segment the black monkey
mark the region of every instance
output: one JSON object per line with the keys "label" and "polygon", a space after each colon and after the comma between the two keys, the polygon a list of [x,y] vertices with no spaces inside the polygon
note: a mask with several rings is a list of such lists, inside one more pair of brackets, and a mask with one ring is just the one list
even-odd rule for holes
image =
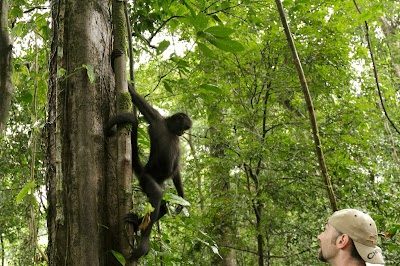
{"label": "black monkey", "polygon": [[[163,184],[165,180],[171,177],[179,196],[183,198],[184,194],[179,167],[180,159],[179,136],[183,135],[184,131],[191,128],[192,122],[186,114],[182,113],[177,113],[169,117],[165,118],[128,84],[129,91],[133,102],[137,107],[149,124],[148,131],[150,138],[150,154],[147,164],[143,166],[139,160],[137,140],[137,119],[133,113],[125,113],[115,116],[109,120],[106,126],[107,133],[116,124],[121,124],[130,123],[133,125],[132,136],[132,164],[133,170],[137,176],[142,189],[147,196],[154,209],[150,216],[150,222],[146,228],[141,230],[141,240],[130,259],[136,261],[142,256],[148,253],[151,230],[154,223],[164,215],[167,210],[164,202],[162,202],[163,192]],[[136,215],[128,215],[126,221],[131,222],[136,230],[141,222]],[[182,208],[181,206],[177,208],[178,213]]]}

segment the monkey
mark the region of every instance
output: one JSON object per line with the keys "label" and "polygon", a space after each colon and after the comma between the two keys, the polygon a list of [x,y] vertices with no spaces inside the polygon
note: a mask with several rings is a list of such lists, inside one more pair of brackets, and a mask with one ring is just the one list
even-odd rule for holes
{"label": "monkey", "polygon": [[[172,178],[175,187],[179,196],[184,198],[184,192],[180,172],[180,158],[179,137],[183,135],[185,131],[192,127],[192,120],[184,113],[177,113],[169,117],[164,117],[128,84],[128,87],[133,103],[144,117],[148,124],[148,132],[150,139],[150,154],[147,163],[143,166],[139,159],[137,139],[137,128],[138,124],[137,117],[132,113],[125,113],[114,116],[106,123],[106,131],[108,135],[110,130],[116,125],[131,123],[133,127],[131,136],[132,140],[132,168],[139,181],[139,185],[148,198],[154,210],[150,215],[150,221],[147,227],[141,230],[141,237],[140,242],[130,258],[131,261],[136,261],[141,257],[149,252],[149,244],[151,231],[154,223],[167,213],[167,208],[163,199],[163,184],[168,178]],[[128,214],[125,221],[133,224],[134,230],[139,230],[138,226],[142,221],[134,214]],[[182,209],[182,205],[177,208],[178,214]]]}

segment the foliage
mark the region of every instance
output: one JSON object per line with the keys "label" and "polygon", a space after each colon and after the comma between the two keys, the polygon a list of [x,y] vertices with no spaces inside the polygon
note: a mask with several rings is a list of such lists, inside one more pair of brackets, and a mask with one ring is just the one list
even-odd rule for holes
{"label": "foliage", "polygon": [[[330,211],[328,199],[319,170],[306,108],[297,76],[274,3],[259,1],[200,1],[138,0],[130,9],[134,38],[137,67],[135,81],[138,91],[167,114],[186,110],[194,122],[193,130],[182,139],[182,163],[186,200],[190,203],[183,215],[176,216],[172,211],[160,221],[158,230],[152,234],[152,251],[142,260],[142,265],[209,265],[233,255],[239,265],[258,265],[258,238],[262,239],[264,263],[270,265],[317,265],[318,235]],[[283,2],[314,102],[325,157],[340,208],[353,207],[369,212],[377,222],[381,234],[380,241],[388,265],[397,265],[400,257],[399,220],[399,165],[398,150],[400,137],[387,122],[380,105],[365,39],[364,20],[368,22],[386,107],[393,121],[400,121],[398,110],[399,100],[398,52],[395,48],[399,41],[398,4],[392,1],[357,1],[361,15],[352,2],[324,1],[288,1]],[[47,9],[29,9],[43,5],[43,1],[15,1],[11,1],[10,23],[18,51],[14,51],[14,79],[16,90],[7,133],[0,142],[1,177],[0,204],[3,215],[0,219],[0,233],[5,240],[6,257],[10,265],[34,265],[39,255],[28,240],[27,211],[33,198],[37,218],[45,218],[44,207],[37,199],[43,199],[44,171],[40,149],[35,166],[37,177],[30,197],[25,197],[16,205],[17,194],[29,183],[32,138],[39,139],[40,131],[44,126],[49,37]],[[170,205],[182,204],[181,199],[170,196],[174,191],[170,182],[167,189]],[[391,26],[391,35],[384,35],[381,18],[386,18]],[[148,140],[141,130],[139,145],[148,148]],[[33,68],[35,60],[39,62],[37,71]],[[39,83],[34,94],[34,79]],[[90,66],[84,66],[92,78]],[[35,96],[38,104],[35,110],[33,103]],[[28,246],[32,252],[22,253]]]}
{"label": "foliage", "polygon": [[[0,141],[0,165],[1,171],[0,184],[0,207],[2,214],[0,221],[0,233],[2,240],[1,254],[2,262],[11,265],[44,265],[42,258],[36,248],[33,235],[39,234],[39,246],[43,244],[42,240],[46,238],[47,233],[45,227],[45,199],[43,157],[40,147],[41,131],[44,119],[47,85],[47,68],[48,55],[46,48],[49,41],[49,14],[47,9],[43,8],[45,1],[8,1],[10,5],[9,19],[12,36],[14,40],[13,49],[13,80],[16,90],[13,97],[10,119],[5,133]],[[32,227],[32,220],[36,223],[37,227]],[[30,179],[35,176],[35,181]]]}

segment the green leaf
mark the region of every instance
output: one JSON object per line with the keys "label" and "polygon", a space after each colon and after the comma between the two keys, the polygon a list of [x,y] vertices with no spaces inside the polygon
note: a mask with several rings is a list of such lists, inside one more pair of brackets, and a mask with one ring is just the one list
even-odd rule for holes
{"label": "green leaf", "polygon": [[162,40],[164,41],[160,42],[157,48],[157,54],[161,54],[170,46],[170,42],[166,40]]}
{"label": "green leaf", "polygon": [[234,40],[227,38],[220,38],[214,37],[216,38],[211,38],[207,35],[206,34],[206,39],[217,48],[226,52],[239,52],[244,50],[244,47],[238,42]]}
{"label": "green leaf", "polygon": [[387,250],[390,252],[395,251],[393,250],[398,250],[399,248],[399,246],[397,244],[393,243],[389,243],[384,246],[387,246]]}
{"label": "green leaf", "polygon": [[18,97],[18,101],[19,100],[25,103],[29,103],[28,104],[32,102],[33,100],[33,96],[31,92],[29,91],[24,91],[20,93],[22,94]]}
{"label": "green leaf", "polygon": [[21,190],[18,194],[16,198],[16,203],[20,203],[21,201],[28,192],[35,186],[35,182],[34,181],[30,181],[32,182],[27,183]]}
{"label": "green leaf", "polygon": [[164,87],[168,92],[173,93],[172,87],[170,85],[168,81],[164,80],[163,79],[163,83]]}
{"label": "green leaf", "polygon": [[397,232],[398,231],[400,230],[400,224],[397,224],[395,225],[391,228],[388,230],[388,232],[392,238]]}
{"label": "green leaf", "polygon": [[94,84],[95,80],[95,76],[94,67],[93,65],[88,65],[84,64],[81,66],[87,70],[87,74],[89,78],[91,84]]}
{"label": "green leaf", "polygon": [[183,5],[187,7],[185,8],[188,8],[192,16],[195,16],[195,12],[193,8],[191,7],[190,2],[189,4],[186,0],[182,0]]}
{"label": "green leaf", "polygon": [[57,77],[60,78],[64,77],[66,74],[66,69],[62,68],[59,68],[57,71]]}
{"label": "green leaf", "polygon": [[186,17],[186,18],[190,25],[191,25],[196,28],[197,31],[201,31],[205,29],[207,27],[209,19],[204,13],[200,12],[200,13],[194,16],[190,16]]}
{"label": "green leaf", "polygon": [[120,253],[114,250],[111,250],[111,251],[114,256],[118,261],[121,265],[126,265],[126,261],[123,255]]}
{"label": "green leaf", "polygon": [[213,85],[207,84],[203,84],[198,87],[204,92],[211,92],[219,94],[221,94],[224,92],[218,87]]}
{"label": "green leaf", "polygon": [[217,21],[218,24],[223,24],[223,23],[219,17],[215,14],[211,16],[213,17],[212,18],[216,21]]}
{"label": "green leaf", "polygon": [[211,34],[216,37],[225,38],[232,34],[235,30],[226,27],[219,26],[215,26],[208,28],[203,31]]}
{"label": "green leaf", "polygon": [[174,204],[178,204],[184,206],[191,206],[191,204],[187,201],[181,197],[177,195],[170,193],[164,193],[163,199],[168,202]]}
{"label": "green leaf", "polygon": [[17,5],[13,5],[13,7],[10,11],[9,13],[9,17],[17,18],[18,17],[22,17],[24,13],[23,12],[23,11],[21,7]]}
{"label": "green leaf", "polygon": [[199,50],[206,56],[212,58],[216,58],[216,56],[212,50],[208,48],[205,44],[201,43],[197,43]]}
{"label": "green leaf", "polygon": [[155,209],[150,202],[147,202],[146,205],[145,214],[149,214],[153,212]]}

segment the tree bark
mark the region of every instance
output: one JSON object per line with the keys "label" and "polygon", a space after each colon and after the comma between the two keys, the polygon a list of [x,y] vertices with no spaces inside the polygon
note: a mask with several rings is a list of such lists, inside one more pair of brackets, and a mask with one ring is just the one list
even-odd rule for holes
{"label": "tree bark", "polygon": [[12,96],[14,88],[12,81],[12,47],[8,31],[8,4],[6,0],[0,0],[0,137],[5,128],[7,123],[9,108],[10,110]]}
{"label": "tree bark", "polygon": [[[131,159],[132,152],[131,145],[130,130],[125,127],[121,127],[118,132],[118,136],[113,144],[117,151],[116,159],[108,165],[115,164],[117,165],[115,178],[109,182],[107,193],[108,205],[115,207],[107,209],[110,220],[112,235],[108,235],[107,244],[107,248],[114,250],[120,253],[126,258],[131,257],[133,243],[129,243],[133,238],[133,231],[132,227],[125,226],[123,219],[129,212],[132,208],[132,163]],[[126,63],[125,54],[114,59],[114,67],[116,102],[117,110],[113,113],[127,112],[131,111],[130,100],[127,83],[126,72]],[[125,4],[123,1],[113,0],[112,5],[113,35],[113,48],[125,52],[126,48],[126,37]],[[111,265],[115,262],[115,258],[108,257],[106,265]],[[127,261],[126,266],[133,265],[135,263]]]}
{"label": "tree bark", "polygon": [[[48,97],[48,119],[45,130],[47,139],[47,158],[48,220],[49,240],[48,249],[49,265],[119,265],[116,261],[107,264],[106,256],[112,256],[110,249],[114,247],[120,239],[110,237],[117,234],[114,230],[116,223],[122,223],[119,217],[114,217],[107,210],[118,210],[120,202],[110,194],[108,188],[116,188],[117,181],[115,171],[116,150],[114,145],[105,141],[103,126],[111,113],[110,106],[115,106],[114,82],[110,61],[112,36],[109,1],[102,0],[98,1],[61,0],[51,2],[53,31],[50,60],[50,71]],[[125,191],[126,187],[120,186],[119,190]],[[91,80],[94,76],[96,81]]]}

